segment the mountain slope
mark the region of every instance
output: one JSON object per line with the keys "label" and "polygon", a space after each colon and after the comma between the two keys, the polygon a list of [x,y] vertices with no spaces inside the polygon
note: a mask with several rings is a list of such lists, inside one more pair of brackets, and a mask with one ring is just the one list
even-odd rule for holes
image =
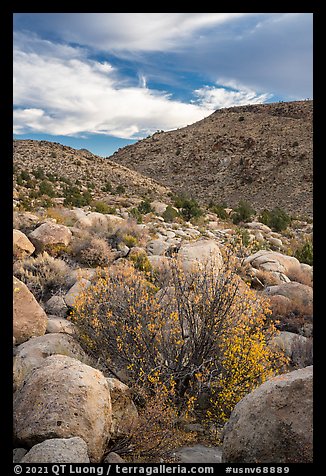
{"label": "mountain slope", "polygon": [[166,197],[170,190],[150,178],[142,176],[141,174],[109,160],[95,155],[84,149],[78,150],[56,143],[46,141],[24,140],[14,140],[13,147],[13,162],[16,175],[24,171],[28,173],[39,169],[46,174],[51,174],[55,177],[54,184],[57,184],[64,180],[73,185],[77,182],[79,187],[89,187],[95,198],[101,198],[108,194],[102,190],[108,182],[114,193],[118,186],[123,187],[123,195],[128,197],[135,196],[139,197],[148,195],[161,198]]}
{"label": "mountain slope", "polygon": [[313,174],[312,125],[313,101],[298,101],[294,102],[244,106],[218,110],[203,120],[181,129],[168,132],[157,132],[152,136],[117,151],[109,158],[117,163],[122,164],[158,181],[178,193],[185,193],[205,204],[211,201],[224,202],[229,206],[234,206],[242,199],[248,201],[258,210],[278,206],[294,214],[312,217],[312,186]]}

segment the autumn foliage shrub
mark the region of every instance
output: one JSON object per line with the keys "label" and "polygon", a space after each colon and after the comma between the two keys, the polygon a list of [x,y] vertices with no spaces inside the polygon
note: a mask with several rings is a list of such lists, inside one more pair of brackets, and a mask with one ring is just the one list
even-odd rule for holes
{"label": "autumn foliage shrub", "polygon": [[274,354],[266,344],[277,331],[269,317],[268,301],[260,297],[237,277],[231,252],[226,254],[224,271],[219,271],[213,262],[185,274],[177,261],[172,259],[169,280],[161,290],[146,278],[146,274],[140,272],[128,263],[118,266],[101,275],[95,284],[83,292],[78,299],[71,319],[76,323],[82,345],[100,361],[115,373],[122,369],[127,370],[129,376],[128,385],[139,386],[150,395],[156,392],[158,388],[168,396],[169,402],[181,412],[192,412],[196,407],[196,400],[203,390],[209,395],[210,405],[206,416],[224,423],[237,402],[246,394],[283,366],[282,357]]}

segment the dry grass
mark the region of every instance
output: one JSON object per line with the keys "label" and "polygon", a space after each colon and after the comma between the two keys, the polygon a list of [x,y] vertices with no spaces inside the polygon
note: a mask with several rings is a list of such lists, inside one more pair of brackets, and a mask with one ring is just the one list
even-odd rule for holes
{"label": "dry grass", "polygon": [[270,298],[270,302],[272,313],[272,317],[277,323],[277,327],[279,330],[293,332],[298,334],[302,333],[305,326],[312,324],[313,316],[313,310],[311,305],[305,305],[280,295],[275,295]]}
{"label": "dry grass", "polygon": [[71,275],[71,269],[63,260],[54,258],[44,251],[36,257],[30,257],[15,262],[13,268],[13,272],[16,277],[26,284],[37,300],[41,302],[46,302],[52,295],[65,293],[73,283],[73,279]]}
{"label": "dry grass", "polygon": [[91,233],[86,231],[79,236],[80,237],[75,237],[71,244],[71,253],[74,258],[80,263],[85,265],[89,267],[95,267],[99,266],[101,267],[109,265],[113,261],[114,257],[112,250],[106,240],[100,237],[95,236]]}
{"label": "dry grass", "polygon": [[312,275],[308,272],[298,268],[297,266],[294,266],[290,267],[287,274],[290,280],[293,281],[312,287],[313,287],[313,279]]}

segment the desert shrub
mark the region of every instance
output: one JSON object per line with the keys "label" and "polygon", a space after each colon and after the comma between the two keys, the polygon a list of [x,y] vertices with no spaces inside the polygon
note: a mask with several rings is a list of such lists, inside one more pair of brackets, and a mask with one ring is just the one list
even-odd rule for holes
{"label": "desert shrub", "polygon": [[93,207],[95,211],[104,214],[113,214],[117,211],[116,210],[115,208],[110,206],[106,203],[101,201],[97,201],[93,203]]}
{"label": "desert shrub", "polygon": [[296,266],[290,266],[288,269],[287,274],[288,278],[292,281],[298,282],[304,284],[308,286],[313,287],[313,274],[303,269]]}
{"label": "desert shrub", "polygon": [[137,208],[138,208],[138,211],[142,214],[146,214],[152,212],[153,210],[151,206],[150,202],[147,198],[146,200],[141,201]]}
{"label": "desert shrub", "polygon": [[216,214],[218,218],[225,219],[229,218],[228,217],[228,215],[225,209],[226,208],[226,204],[224,207],[224,204],[217,204],[211,203],[209,206],[209,208],[212,212]]}
{"label": "desert shrub", "polygon": [[18,209],[21,210],[30,211],[33,209],[32,205],[32,201],[28,196],[20,194],[19,199]]}
{"label": "desert shrub", "polygon": [[44,171],[41,167],[37,167],[39,168],[32,170],[32,172],[31,172],[34,176],[36,179],[40,179],[41,180],[45,179],[45,175]]}
{"label": "desert shrub", "polygon": [[171,223],[175,221],[175,220],[179,215],[178,211],[170,205],[168,205],[166,209],[162,214],[162,218],[163,217],[165,222]]}
{"label": "desert shrub", "polygon": [[303,368],[307,366],[313,365],[313,339],[309,338],[304,342],[301,341],[299,337],[298,337],[293,344],[292,348],[291,363],[293,367],[297,369],[299,368]]}
{"label": "desert shrub", "polygon": [[249,203],[244,201],[240,201],[237,207],[233,209],[232,216],[232,220],[234,224],[238,224],[241,222],[249,222],[252,218],[252,217],[255,213],[255,211]]}
{"label": "desert shrub", "polygon": [[184,219],[188,221],[192,218],[200,217],[203,213],[198,203],[195,199],[189,198],[182,196],[178,196],[174,198],[174,203],[176,207],[180,210],[180,214]]}
{"label": "desert shrub", "polygon": [[88,191],[81,192],[79,188],[75,186],[69,186],[64,188],[63,193],[65,198],[64,201],[64,205],[67,206],[73,206],[80,207],[85,206],[90,204],[92,198],[90,192]]}
{"label": "desert shrub", "polygon": [[27,181],[26,179],[25,186],[26,188],[31,189],[35,187],[36,183],[36,181],[32,179],[28,179]]}
{"label": "desert shrub", "polygon": [[296,249],[294,255],[301,263],[305,263],[312,266],[313,264],[313,242],[310,240],[306,240],[304,244]]}
{"label": "desert shrub", "polygon": [[245,228],[240,228],[240,227],[236,229],[236,233],[240,239],[241,243],[244,247],[248,247],[250,243],[250,235],[247,229]]}
{"label": "desert shrub", "polygon": [[141,224],[143,222],[143,218],[141,213],[138,208],[135,207],[129,210],[129,215],[136,220],[138,224]]}
{"label": "desert shrub", "polygon": [[258,295],[248,287],[240,292],[239,281],[235,273],[231,255],[227,255],[225,271],[220,272],[212,262],[203,267],[185,274],[175,260],[171,260],[170,278],[162,292],[157,293],[157,287],[148,281],[145,275],[127,263],[108,271],[98,282],[80,295],[71,319],[76,323],[82,345],[106,366],[114,370],[127,369],[131,384],[140,386],[147,395],[155,393],[157,388],[168,393],[169,404],[181,411],[193,412],[197,398],[204,391],[210,395],[210,406],[206,416],[223,423],[238,401],[283,365],[283,359],[272,352],[266,343],[275,333],[275,327],[269,319],[268,301]]}
{"label": "desert shrub", "polygon": [[20,173],[19,177],[20,177],[22,181],[26,181],[31,179],[30,175],[27,170],[22,170]]}
{"label": "desert shrub", "polygon": [[22,186],[24,182],[20,175],[18,175],[16,179],[16,184],[20,186]]}
{"label": "desert shrub", "polygon": [[94,190],[95,188],[95,184],[92,182],[87,182],[86,185],[89,190]]}
{"label": "desert shrub", "polygon": [[285,230],[291,222],[291,218],[285,211],[278,207],[273,208],[275,209],[270,210],[264,209],[259,218],[260,222],[268,226],[274,230],[278,232]]}
{"label": "desert shrub", "polygon": [[55,258],[44,252],[35,257],[29,257],[14,263],[13,270],[15,276],[26,284],[37,300],[45,302],[54,294],[65,293],[73,283],[70,278],[71,268],[61,259]]}
{"label": "desert shrub", "polygon": [[137,246],[139,245],[137,237],[134,236],[130,234],[125,234],[121,236],[121,239],[124,244],[130,248]]}
{"label": "desert shrub", "polygon": [[45,196],[37,200],[34,204],[35,207],[42,207],[48,209],[46,208],[50,208],[54,206],[54,204],[50,197]]}
{"label": "desert shrub", "polygon": [[46,212],[46,217],[55,219],[57,224],[64,224],[66,223],[66,219],[67,217],[65,211],[64,213],[64,209],[57,208],[53,208],[49,207]]}
{"label": "desert shrub", "polygon": [[71,251],[72,255],[76,258],[78,262],[85,265],[89,267],[106,266],[113,261],[113,254],[111,248],[108,243],[104,239],[85,232],[83,236],[75,239],[71,246]]}
{"label": "desert shrub", "polygon": [[311,305],[304,305],[293,300],[290,301],[282,296],[276,295],[270,298],[271,307],[272,313],[271,318],[275,323],[276,327],[281,331],[286,331],[300,334],[305,326],[312,324],[313,316],[313,310]]}
{"label": "desert shrub", "polygon": [[119,184],[116,188],[116,193],[120,195],[120,194],[124,194],[125,192],[125,187],[121,184]]}
{"label": "desert shrub", "polygon": [[112,186],[110,182],[106,181],[104,185],[102,187],[102,191],[109,193],[112,192]]}
{"label": "desert shrub", "polygon": [[39,185],[39,194],[42,195],[46,195],[49,197],[55,197],[56,193],[52,185],[49,181],[45,180],[43,180]]}
{"label": "desert shrub", "polygon": [[141,387],[134,390],[136,403],[142,401],[138,406],[139,420],[133,432],[127,437],[116,441],[109,447],[109,451],[114,451],[122,455],[126,461],[131,463],[158,462],[163,461],[168,462],[171,457],[171,451],[180,446],[186,446],[194,442],[196,434],[192,433],[187,433],[179,427],[178,416],[175,408],[168,404],[168,393],[161,388],[151,395],[146,395]]}
{"label": "desert shrub", "polygon": [[129,259],[137,270],[142,271],[146,273],[150,273],[152,269],[152,267],[148,258],[146,254],[139,252],[140,253],[135,253],[131,255]]}
{"label": "desert shrub", "polygon": [[122,242],[129,246],[128,242],[133,246],[143,246],[147,241],[148,236],[145,229],[138,226],[137,221],[133,218],[128,218],[126,221],[119,225],[119,227],[114,230],[114,233],[111,233],[107,238],[112,248],[116,248],[118,244]]}

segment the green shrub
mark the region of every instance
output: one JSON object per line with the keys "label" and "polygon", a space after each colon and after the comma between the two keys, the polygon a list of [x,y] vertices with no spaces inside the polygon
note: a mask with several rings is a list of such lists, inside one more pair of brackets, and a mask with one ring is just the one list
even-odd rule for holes
{"label": "green shrub", "polygon": [[93,204],[95,211],[104,214],[113,214],[117,211],[116,210],[115,208],[110,206],[106,203],[101,201],[98,201]]}
{"label": "green shrub", "polygon": [[20,174],[21,179],[24,181],[30,180],[30,178],[31,178],[29,173],[27,171],[23,170],[22,170]]}
{"label": "green shrub", "polygon": [[41,180],[45,179],[45,175],[44,170],[40,167],[36,168],[38,169],[32,170],[32,173],[36,179],[40,179]]}
{"label": "green shrub", "polygon": [[285,230],[291,222],[291,218],[285,211],[278,207],[276,207],[271,210],[264,209],[259,218],[260,221],[274,230],[278,232]]}
{"label": "green shrub", "polygon": [[127,247],[131,248],[137,246],[138,246],[138,239],[134,236],[130,234],[125,234],[122,236],[122,240]]}
{"label": "green shrub", "polygon": [[152,269],[151,263],[150,262],[146,254],[140,253],[135,253],[130,257],[130,261],[132,262],[136,270],[142,271],[146,273],[150,273]]}
{"label": "green shrub", "polygon": [[196,218],[201,216],[203,213],[199,205],[195,199],[186,198],[182,196],[180,196],[175,198],[174,202],[176,207],[180,209],[180,213],[183,218],[188,221],[192,218]]}
{"label": "green shrub", "polygon": [[116,189],[116,193],[119,194],[124,194],[125,192],[125,187],[123,185],[119,184]]}
{"label": "green shrub", "polygon": [[254,214],[255,214],[255,211],[248,202],[242,201],[241,200],[236,208],[234,208],[232,216],[232,220],[234,224],[238,224],[241,222],[249,222]]}
{"label": "green shrub", "polygon": [[149,213],[153,211],[150,203],[148,199],[144,199],[137,207],[140,213],[145,214]]}
{"label": "green shrub", "polygon": [[218,218],[225,219],[229,218],[228,217],[228,215],[225,209],[227,205],[223,204],[215,204],[211,202],[209,205],[209,210],[216,214]]}
{"label": "green shrub", "polygon": [[78,207],[85,206],[90,204],[92,198],[90,193],[87,191],[81,193],[78,187],[74,186],[70,186],[72,187],[66,187],[63,192],[65,198],[64,200],[64,204],[65,206],[69,205]]}
{"label": "green shrub", "polygon": [[102,191],[110,193],[111,191],[112,193],[112,187],[111,183],[107,181],[102,188]]}
{"label": "green shrub", "polygon": [[51,183],[46,180],[43,180],[39,185],[39,191],[40,195],[46,195],[49,197],[55,197],[56,193]]}
{"label": "green shrub", "polygon": [[49,181],[53,183],[57,182],[58,178],[55,174],[49,173],[47,173],[47,177]]}
{"label": "green shrub", "polygon": [[142,215],[138,209],[138,208],[135,207],[130,210],[129,213],[131,217],[135,218],[138,224],[142,223]]}
{"label": "green shrub", "polygon": [[175,220],[179,215],[178,211],[170,205],[168,205],[166,209],[162,214],[162,218],[163,217],[165,222],[171,223],[175,221]]}
{"label": "green shrub", "polygon": [[295,251],[294,255],[300,262],[301,263],[305,263],[312,266],[313,264],[313,243],[311,240],[307,240],[302,246]]}

